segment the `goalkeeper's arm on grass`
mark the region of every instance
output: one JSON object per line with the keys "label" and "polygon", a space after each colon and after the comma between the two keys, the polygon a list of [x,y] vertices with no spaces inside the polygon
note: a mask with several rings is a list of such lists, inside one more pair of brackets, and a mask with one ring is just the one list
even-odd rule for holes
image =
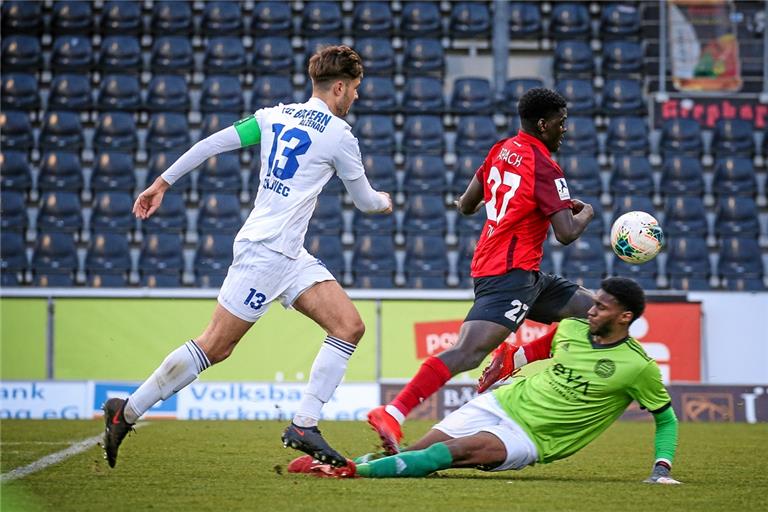
{"label": "goalkeeper's arm on grass", "polygon": [[680,482],[674,479],[670,475],[678,440],[678,421],[670,403],[659,411],[653,411],[653,415],[656,427],[655,434],[655,461],[651,475],[643,482],[658,484],[679,484]]}

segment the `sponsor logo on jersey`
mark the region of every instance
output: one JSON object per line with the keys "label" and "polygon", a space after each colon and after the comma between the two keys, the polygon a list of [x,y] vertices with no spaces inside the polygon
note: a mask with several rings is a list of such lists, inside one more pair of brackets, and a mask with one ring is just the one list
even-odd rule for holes
{"label": "sponsor logo on jersey", "polygon": [[570,199],[569,190],[565,178],[558,178],[554,180],[554,181],[558,195],[561,200],[566,200]]}

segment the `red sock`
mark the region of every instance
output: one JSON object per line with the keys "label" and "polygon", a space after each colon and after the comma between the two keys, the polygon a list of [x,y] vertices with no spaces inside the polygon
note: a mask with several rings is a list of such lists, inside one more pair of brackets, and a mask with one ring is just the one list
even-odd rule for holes
{"label": "red sock", "polygon": [[406,386],[390,403],[399,410],[406,416],[417,406],[424,400],[429,397],[442,387],[452,376],[451,372],[442,360],[436,357],[429,357],[421,366],[417,373]]}
{"label": "red sock", "polygon": [[553,328],[545,335],[529,343],[523,345],[523,349],[528,363],[538,360],[549,358],[551,353],[551,346],[554,335],[557,329]]}

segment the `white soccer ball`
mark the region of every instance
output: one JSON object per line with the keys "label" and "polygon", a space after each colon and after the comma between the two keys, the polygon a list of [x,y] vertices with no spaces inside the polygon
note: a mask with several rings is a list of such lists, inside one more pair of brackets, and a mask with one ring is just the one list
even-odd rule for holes
{"label": "white soccer ball", "polygon": [[650,214],[640,211],[631,211],[620,216],[614,223],[611,230],[611,245],[613,250],[620,259],[631,264],[641,264],[653,259],[660,251],[663,245],[664,237],[663,232],[657,220]]}

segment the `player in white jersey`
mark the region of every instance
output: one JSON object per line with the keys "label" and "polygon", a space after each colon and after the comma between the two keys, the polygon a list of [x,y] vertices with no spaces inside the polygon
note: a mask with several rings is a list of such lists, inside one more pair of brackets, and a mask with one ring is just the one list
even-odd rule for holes
{"label": "player in white jersey", "polygon": [[121,442],[141,415],[161,399],[166,399],[195,380],[201,371],[227,358],[241,338],[276,300],[305,314],[325,330],[327,335],[312,366],[308,384],[293,420],[283,433],[283,443],[336,466],[346,465],[346,459],[327,444],[317,427],[323,404],[330,399],[345,373],[348,360],[363,335],[365,327],[355,306],[325,266],[303,248],[307,227],[322,188],[335,173],[341,178],[357,207],[367,213],[392,213],[392,204],[388,193],[373,190],[365,176],[357,140],[343,118],[356,98],[363,72],[360,56],[347,46],[330,46],[319,51],[310,59],[309,72],[313,85],[313,96],[306,102],[265,108],[195,144],[137,198],[133,211],[138,218],[146,219],[159,208],[165,192],[174,182],[213,155],[261,143],[260,187],[251,213],[235,238],[232,263],[222,286],[212,319],[202,334],[173,351],[144,383],[126,400],[112,398],[104,404],[105,424],[104,449],[109,465],[114,467]]}

